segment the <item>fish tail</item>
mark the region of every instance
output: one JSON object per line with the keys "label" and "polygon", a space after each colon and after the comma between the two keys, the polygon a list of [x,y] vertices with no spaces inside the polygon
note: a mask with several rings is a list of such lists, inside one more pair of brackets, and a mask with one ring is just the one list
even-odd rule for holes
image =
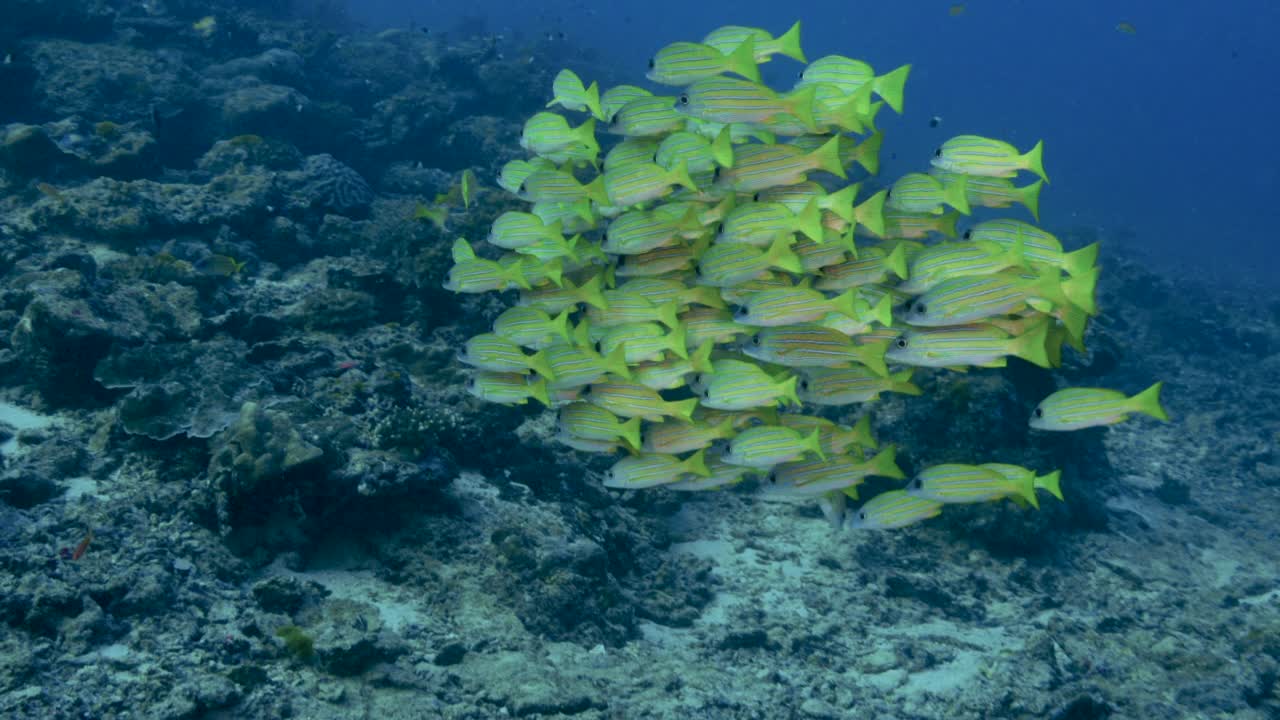
{"label": "fish tail", "polygon": [[1035,476],[1034,472],[1027,472],[1013,480],[1017,493],[1017,497],[1019,497],[1038,510],[1040,507],[1035,485]]}
{"label": "fish tail", "polygon": [[778,53],[802,63],[808,63],[803,51],[801,45],[801,21],[796,21],[784,34],[776,38]]}
{"label": "fish tail", "polygon": [[686,343],[686,331],[683,325],[677,323],[671,330],[668,335],[668,347],[678,358],[689,360],[689,355]]}
{"label": "fish tail", "polygon": [[1046,353],[1050,366],[1055,368],[1061,367],[1062,361],[1062,348],[1067,336],[1067,330],[1061,324],[1053,324],[1049,326],[1045,347]]}
{"label": "fish tail", "polygon": [[734,157],[731,132],[729,126],[725,125],[719,132],[711,144],[711,150],[713,158],[718,165],[724,168],[733,168]]}
{"label": "fish tail", "polygon": [[854,183],[827,196],[824,203],[824,208],[846,222],[850,223],[854,222],[856,217],[854,205],[861,183]]}
{"label": "fish tail", "polygon": [[[866,105],[858,94],[862,92],[862,88],[841,105],[835,109],[834,113],[828,117],[830,124],[835,126],[842,130],[855,133],[864,133],[866,129],[862,121],[863,113],[858,112],[860,105]],[[867,88],[865,95],[869,96],[869,88]]]}
{"label": "fish tail", "polygon": [[[859,258],[854,236],[854,227],[852,224],[845,233],[841,234],[835,243],[849,253],[853,260]],[[812,281],[812,277],[806,277],[806,280]]]}
{"label": "fish tail", "polygon": [[1062,269],[1073,277],[1081,276],[1094,267],[1100,245],[1096,242],[1075,251],[1064,253],[1062,261]]}
{"label": "fish tail", "polygon": [[905,83],[912,68],[911,64],[906,64],[872,80],[873,90],[897,113],[902,115],[903,109]]}
{"label": "fish tail", "polygon": [[[853,209],[857,222],[869,228],[877,237],[883,237],[885,233],[885,226],[883,214],[883,207],[888,194],[887,190],[881,190]],[[954,222],[951,237],[954,237]]]}
{"label": "fish tail", "polygon": [[754,37],[750,36],[727,56],[726,70],[739,75],[755,83],[761,83],[762,79],[755,58],[755,46]]}
{"label": "fish tail", "polygon": [[528,383],[529,391],[529,395],[540,402],[546,407],[551,407],[551,402],[548,393],[546,378],[540,377]]}
{"label": "fish tail", "polygon": [[634,417],[618,425],[618,435],[632,448],[639,449],[642,443],[641,434],[641,417]]}
{"label": "fish tail", "polygon": [[798,376],[794,375],[781,382],[777,386],[780,392],[779,396],[784,402],[788,402],[797,407],[803,405],[797,394],[797,386]]}
{"label": "fish tail", "polygon": [[892,392],[913,396],[919,396],[923,394],[921,389],[911,381],[914,368],[908,368],[892,374],[891,379],[892,383],[891,388]]}
{"label": "fish tail", "polygon": [[693,371],[701,373],[708,372],[712,369],[710,359],[711,354],[715,347],[715,342],[707,341],[696,349],[690,358],[690,367]]}
{"label": "fish tail", "polygon": [[1062,307],[1060,313],[1056,315],[1063,326],[1067,337],[1071,342],[1072,346],[1083,352],[1083,340],[1088,319],[1088,315],[1082,310],[1071,305]]}
{"label": "fish tail", "polygon": [[574,130],[575,135],[587,148],[594,148],[598,152],[599,146],[595,136],[596,124],[597,122],[595,117],[590,117],[584,123]]}
{"label": "fish tail", "polygon": [[1039,223],[1039,204],[1041,192],[1044,185],[1045,181],[1041,179],[1019,190],[1020,201],[1024,204],[1031,213],[1034,219]]}
{"label": "fish tail", "polygon": [[586,222],[594,225],[596,220],[592,212],[590,201],[587,199],[581,199],[570,204],[570,208],[581,218]]}
{"label": "fish tail", "polygon": [[818,200],[815,198],[810,200],[802,210],[796,216],[796,226],[799,231],[814,242],[821,244],[824,240],[821,211],[818,205]]}
{"label": "fish tail", "polygon": [[852,288],[830,300],[830,305],[832,310],[853,320],[859,320],[859,314],[856,307],[856,293]]}
{"label": "fish tail", "polygon": [[943,184],[943,201],[947,204],[966,215],[971,214],[971,209],[967,199],[968,179],[968,175],[959,175],[953,182]]}
{"label": "fish tail", "polygon": [[563,279],[563,263],[561,258],[554,258],[553,260],[542,263],[543,270],[548,278],[550,278],[555,285],[560,288],[564,288]]}
{"label": "fish tail", "polygon": [[456,263],[477,259],[474,250],[470,243],[464,238],[459,237],[454,242],[451,249],[451,258]]}
{"label": "fish tail", "polygon": [[584,91],[584,97],[588,110],[595,119],[604,120],[604,116],[600,102],[600,96],[598,83],[594,80]]}
{"label": "fish tail", "polygon": [[852,357],[871,370],[880,377],[888,378],[889,374],[884,356],[888,346],[888,341],[876,341],[878,342],[852,347]]}
{"label": "fish tail", "polygon": [[711,473],[705,463],[705,449],[700,449],[682,462],[682,467],[688,472],[703,477],[710,477]]}
{"label": "fish tail", "polygon": [[1043,476],[1038,477],[1034,479],[1034,484],[1036,488],[1045,490],[1060,501],[1065,501],[1060,486],[1061,470],[1056,470]]}
{"label": "fish tail", "polygon": [[600,174],[583,188],[587,199],[595,202],[601,205],[608,206],[610,202],[604,184],[604,175]]}
{"label": "fish tail", "polygon": [[691,304],[697,304],[716,309],[726,309],[727,306],[720,293],[718,288],[709,286],[697,286],[689,290],[686,301]]}
{"label": "fish tail", "polygon": [[679,303],[673,300],[664,304],[657,308],[657,320],[669,328],[673,330],[680,326],[678,317]]}
{"label": "fish tail", "polygon": [[1045,368],[1053,367],[1047,352],[1047,337],[1050,323],[1047,321],[1037,323],[1035,327],[1015,339],[1013,343],[1013,354],[1023,359]]}
{"label": "fish tail", "polygon": [[1169,416],[1160,402],[1160,393],[1164,382],[1159,381],[1129,400],[1129,406],[1132,411],[1142,413],[1165,422],[1169,422]]}
{"label": "fish tail", "polygon": [[571,262],[578,263],[580,260],[577,249],[582,240],[581,234],[576,234],[572,238],[564,239],[562,235],[560,245],[564,257],[569,258]]}
{"label": "fish tail", "polygon": [[908,275],[907,262],[905,254],[905,244],[900,242],[895,247],[885,259],[884,264],[885,268],[892,272],[900,278],[904,280],[908,279]]}
{"label": "fish tail", "polygon": [[554,374],[549,364],[544,351],[540,351],[531,356],[528,356],[526,360],[528,367],[537,373],[541,377],[549,380],[554,378]]}
{"label": "fish tail", "polygon": [[597,274],[578,288],[578,300],[601,311],[608,311],[608,304],[602,294],[602,287],[603,275]]}
{"label": "fish tail", "polygon": [[876,132],[864,140],[855,150],[851,159],[864,167],[867,172],[872,175],[877,175],[880,167],[880,152],[883,141],[883,133]]}
{"label": "fish tail", "polygon": [[794,236],[789,233],[781,233],[775,239],[767,252],[766,257],[772,266],[797,275],[804,273],[801,259],[791,250],[790,246],[794,240]]}
{"label": "fish tail", "polygon": [[570,311],[567,309],[562,312],[551,320],[550,327],[551,333],[561,338],[567,343],[572,343],[572,338],[569,326],[569,319]]}
{"label": "fish tail", "polygon": [[842,178],[847,177],[841,157],[840,148],[842,136],[834,135],[820,147],[813,151],[811,156],[814,160],[816,168],[832,173]]}
{"label": "fish tail", "polygon": [[510,283],[524,290],[530,290],[531,286],[524,271],[525,258],[521,258],[503,269],[502,276]]}
{"label": "fish tail", "polygon": [[896,462],[896,445],[890,444],[872,458],[870,462],[871,474],[892,479],[905,479],[905,475]]}
{"label": "fish tail", "polygon": [[936,229],[939,233],[950,239],[955,239],[957,236],[957,230],[956,225],[960,216],[958,212],[953,211],[945,213],[939,217],[939,223]]}
{"label": "fish tail", "polygon": [[808,451],[816,455],[820,460],[825,461],[827,457],[821,446],[821,428],[814,428],[808,436],[803,439],[803,447]]}
{"label": "fish tail", "polygon": [[1032,149],[1019,158],[1021,167],[1037,175],[1047,184],[1050,182],[1043,168],[1043,140],[1039,140]]}
{"label": "fish tail", "polygon": [[891,327],[893,322],[892,311],[893,302],[888,294],[881,296],[881,298],[871,310],[871,319],[879,323],[885,327]]}
{"label": "fish tail", "polygon": [[698,188],[689,175],[687,160],[681,159],[669,172],[668,180],[673,184],[677,184],[693,192],[699,192]]}
{"label": "fish tail", "polygon": [[809,86],[788,94],[783,102],[787,112],[799,119],[809,130],[816,132],[820,130],[816,123],[813,112],[816,86]]}
{"label": "fish tail", "polygon": [[698,406],[699,402],[698,398],[691,398],[686,400],[670,403],[670,407],[676,416],[688,422],[692,421],[692,414]]}
{"label": "fish tail", "polygon": [[875,448],[878,444],[871,433],[871,417],[870,413],[864,413],[855,423],[851,430],[851,436],[860,446],[868,448]]}
{"label": "fish tail", "polygon": [[626,341],[617,344],[609,354],[603,358],[603,366],[605,371],[619,376],[628,380],[632,379],[632,374],[626,360],[625,349]]}
{"label": "fish tail", "polygon": [[1062,293],[1070,303],[1091,316],[1097,315],[1096,294],[1096,288],[1099,272],[1099,268],[1095,267],[1088,271],[1061,283]]}

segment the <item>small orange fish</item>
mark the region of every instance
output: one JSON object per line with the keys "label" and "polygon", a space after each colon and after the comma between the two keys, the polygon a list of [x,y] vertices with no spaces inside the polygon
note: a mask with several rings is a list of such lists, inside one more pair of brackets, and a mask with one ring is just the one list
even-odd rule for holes
{"label": "small orange fish", "polygon": [[1120,22],[1115,26],[1115,30],[1123,34],[1133,35],[1137,35],[1137,29],[1132,23],[1126,22]]}
{"label": "small orange fish", "polygon": [[77,545],[74,549],[71,555],[71,560],[76,561],[82,558],[86,552],[93,538],[93,530],[90,528],[85,536]]}

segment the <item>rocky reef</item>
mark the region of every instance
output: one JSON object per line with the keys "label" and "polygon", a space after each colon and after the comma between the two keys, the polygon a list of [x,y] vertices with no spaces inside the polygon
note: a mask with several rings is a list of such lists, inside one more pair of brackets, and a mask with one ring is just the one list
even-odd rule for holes
{"label": "rocky reef", "polygon": [[[589,58],[559,39],[336,29],[283,15],[274,3],[16,1],[0,34],[7,58],[0,76],[0,428],[0,715],[7,718],[386,717],[763,718],[1280,717],[1280,551],[1272,541],[1280,472],[1275,428],[1280,427],[1280,304],[1259,305],[1260,294],[1158,275],[1143,260],[1110,251],[1087,355],[1068,355],[1063,372],[1071,382],[1134,388],[1152,375],[1167,379],[1171,425],[1135,424],[1053,438],[1028,434],[1025,417],[1054,381],[1028,364],[962,375],[923,372],[924,398],[885,397],[874,412],[878,434],[913,438],[903,469],[983,452],[1063,470],[1069,502],[1032,515],[1007,504],[975,506],[898,534],[835,535],[811,506],[762,502],[746,490],[700,495],[608,492],[595,477],[609,463],[555,445],[552,412],[484,404],[467,395],[454,351],[506,307],[500,297],[461,297],[440,289],[455,236],[478,237],[511,202],[495,191],[452,209],[443,228],[417,212],[471,171],[490,188],[500,165],[517,156],[522,119],[543,106],[557,70]],[[1091,242],[1099,229],[1056,228],[1075,247]]]}

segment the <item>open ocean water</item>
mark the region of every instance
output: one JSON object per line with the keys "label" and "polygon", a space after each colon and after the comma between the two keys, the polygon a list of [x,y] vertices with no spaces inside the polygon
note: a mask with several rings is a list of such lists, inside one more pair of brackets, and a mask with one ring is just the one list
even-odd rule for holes
{"label": "open ocean water", "polygon": [[0,718],[883,719],[1280,719],[1280,255],[1276,252],[1278,7],[1253,0],[1222,6],[1190,2],[630,3],[368,0],[0,0],[0,592]]}

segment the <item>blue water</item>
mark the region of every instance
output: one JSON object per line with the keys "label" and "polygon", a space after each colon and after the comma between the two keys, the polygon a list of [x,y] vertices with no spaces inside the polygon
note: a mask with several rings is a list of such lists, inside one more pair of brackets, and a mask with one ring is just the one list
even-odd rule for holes
{"label": "blue water", "polygon": [[[932,148],[951,134],[973,133],[1003,138],[1025,148],[1043,137],[1051,185],[1043,195],[1042,225],[1059,230],[1083,226],[1139,246],[1153,260],[1189,273],[1280,280],[1280,254],[1273,236],[1280,221],[1277,133],[1280,96],[1269,87],[1280,74],[1280,49],[1272,37],[1280,22],[1280,4],[1261,0],[1238,0],[1227,5],[1205,2],[970,2],[954,17],[949,2],[689,2],[682,0],[613,3],[558,0],[522,4],[505,0],[444,1],[372,0],[351,5],[352,16],[373,27],[414,25],[447,31],[464,18],[482,19],[489,31],[507,36],[565,32],[565,42],[596,49],[602,62],[624,77],[631,71],[639,83],[648,57],[666,42],[700,39],[707,31],[727,23],[757,25],[779,34],[798,18],[804,23],[803,46],[810,59],[832,52],[865,59],[881,72],[912,62],[905,117],[883,122],[887,137],[883,176],[890,178],[925,167]],[[774,87],[787,87],[799,64],[779,57],[765,76]],[[1136,35],[1114,29],[1120,21],[1133,24]],[[589,79],[597,68],[577,66],[572,68]],[[935,129],[927,121],[936,114],[944,121]]]}

